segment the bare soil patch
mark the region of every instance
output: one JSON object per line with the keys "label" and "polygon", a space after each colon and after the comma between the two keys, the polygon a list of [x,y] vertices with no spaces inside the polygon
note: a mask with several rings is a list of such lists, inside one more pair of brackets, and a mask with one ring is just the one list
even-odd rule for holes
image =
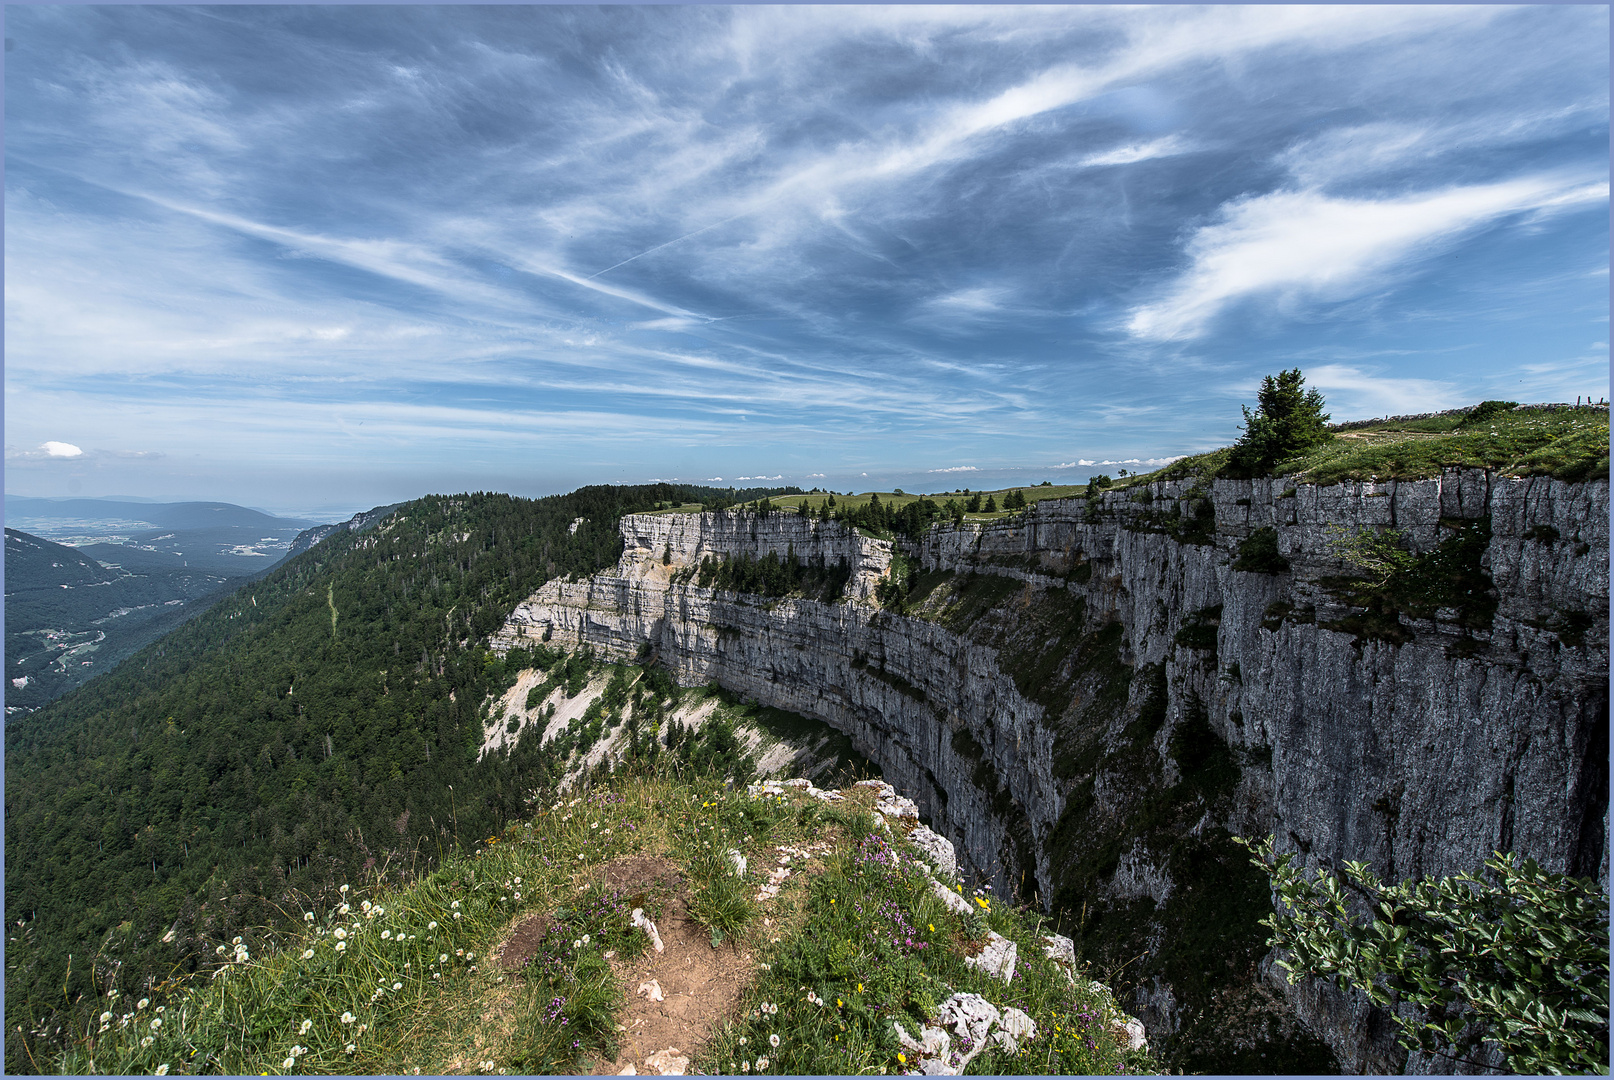
{"label": "bare soil patch", "polygon": [[[657,926],[665,948],[660,954],[649,948],[635,960],[612,960],[613,970],[627,998],[618,1018],[621,1042],[615,1059],[597,1061],[591,1071],[595,1075],[620,1074],[630,1066],[639,1074],[657,1074],[681,1057],[692,1060],[717,1025],[735,1013],[740,996],[752,979],[754,968],[750,950],[733,940],[714,948],[709,931],[689,914],[687,880],[672,861],[645,855],[617,859],[599,869],[598,876],[608,886],[630,890],[672,889],[673,896],[665,905]],[[655,1000],[652,986],[660,992],[661,1000]]]}

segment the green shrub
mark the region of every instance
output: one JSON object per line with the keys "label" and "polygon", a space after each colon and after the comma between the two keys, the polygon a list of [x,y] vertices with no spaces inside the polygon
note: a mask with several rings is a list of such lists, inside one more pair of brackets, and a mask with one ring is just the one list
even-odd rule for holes
{"label": "green shrub", "polygon": [[1232,564],[1232,568],[1239,571],[1277,575],[1287,571],[1291,568],[1288,560],[1279,552],[1277,531],[1271,527],[1264,527],[1256,530],[1239,545],[1237,557]]}
{"label": "green shrub", "polygon": [[1334,979],[1341,988],[1353,986],[1390,1011],[1405,1047],[1481,1066],[1491,1050],[1500,1051],[1508,1071],[1527,1074],[1607,1073],[1609,1060],[1609,910],[1607,894],[1598,882],[1545,872],[1533,861],[1499,853],[1485,862],[1485,877],[1470,874],[1392,886],[1382,883],[1363,862],[1346,862],[1341,870],[1308,876],[1268,839],[1258,844],[1240,840],[1270,877],[1281,906],[1265,920],[1292,981],[1306,975]]}

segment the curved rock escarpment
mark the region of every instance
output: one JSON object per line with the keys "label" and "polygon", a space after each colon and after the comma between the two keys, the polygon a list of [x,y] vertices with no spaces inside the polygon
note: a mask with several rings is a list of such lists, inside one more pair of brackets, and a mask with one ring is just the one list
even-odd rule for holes
{"label": "curved rock escarpment", "polygon": [[[1432,480],[1314,486],[1278,480],[1154,483],[1089,499],[1045,500],[1022,515],[985,524],[936,527],[917,545],[898,542],[922,567],[904,615],[879,609],[870,598],[892,564],[892,544],[791,514],[635,515],[622,520],[626,550],[616,570],[581,583],[551,582],[517,609],[498,637],[505,646],[544,637],[628,658],[652,650],[683,683],[714,681],[767,704],[817,717],[844,731],[956,846],[968,870],[1063,913],[1089,953],[1148,957],[1131,968],[1134,1012],[1192,1062],[1234,1068],[1213,1042],[1298,1054],[1297,1013],[1348,1069],[1386,1071],[1406,1064],[1381,1013],[1330,988],[1273,980],[1260,926],[1270,895],[1228,836],[1270,833],[1313,863],[1362,858],[1393,878],[1471,871],[1495,849],[1516,850],[1557,871],[1607,873],[1608,486],[1454,470]],[[701,588],[690,579],[702,557],[769,553],[847,561],[851,580],[841,603],[768,598]],[[1383,581],[1342,559],[1342,545],[1359,530],[1397,529],[1411,550],[1399,572]]]}

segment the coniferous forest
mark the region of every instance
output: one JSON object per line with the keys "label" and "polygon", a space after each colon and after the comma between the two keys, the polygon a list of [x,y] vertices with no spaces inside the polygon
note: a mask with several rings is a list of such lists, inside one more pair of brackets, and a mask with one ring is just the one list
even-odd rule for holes
{"label": "coniferous forest", "polygon": [[632,487],[595,486],[537,501],[486,493],[420,498],[366,532],[336,534],[128,659],[121,666],[6,730],[7,1072],[33,1072],[70,1024],[84,1025],[111,988],[130,993],[204,966],[219,945],[240,934],[249,945],[346,881],[402,877],[424,869],[457,843],[489,836],[520,810],[536,781],[529,747],[477,761],[487,695],[508,689],[525,660],[519,653],[501,661],[484,646],[515,604],[551,577],[591,575],[620,555],[619,518],[626,513],[735,493],[661,484]]}

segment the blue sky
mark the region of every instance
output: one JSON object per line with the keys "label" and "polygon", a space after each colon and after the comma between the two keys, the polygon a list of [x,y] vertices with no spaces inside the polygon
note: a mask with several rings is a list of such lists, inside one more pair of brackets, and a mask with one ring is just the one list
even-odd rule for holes
{"label": "blue sky", "polygon": [[432,491],[487,489],[539,495],[589,483],[663,479],[938,490],[1086,476],[1228,443],[1262,374],[1300,365],[1340,420],[1456,406],[1487,398],[1566,400],[1608,392],[1608,11],[1606,7],[603,7],[10,7],[6,16],[6,485],[9,492],[221,499],[289,511],[364,507]]}

